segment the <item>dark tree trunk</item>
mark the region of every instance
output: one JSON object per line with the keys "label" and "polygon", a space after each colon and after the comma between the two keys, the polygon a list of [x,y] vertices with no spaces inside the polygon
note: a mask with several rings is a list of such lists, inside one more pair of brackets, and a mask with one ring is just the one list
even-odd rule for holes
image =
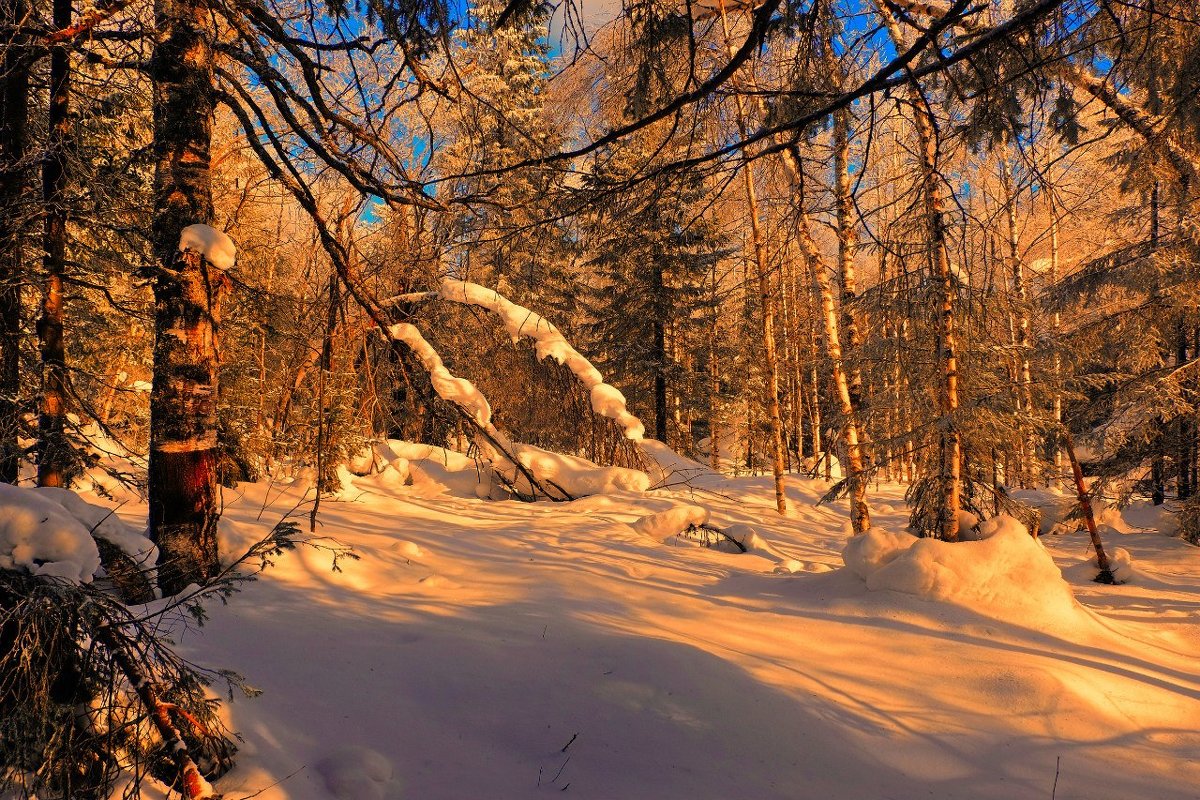
{"label": "dark tree trunk", "polygon": [[[44,267],[46,274],[40,317],[37,326],[41,358],[42,380],[38,434],[38,485],[57,487],[68,485],[72,454],[65,433],[67,382],[65,359],[63,278],[65,269],[67,206],[66,198],[71,78],[68,48],[61,44],[51,50],[47,153],[43,159],[42,174],[44,221]],[[53,26],[60,30],[70,26],[72,18],[72,0],[53,0]]]}
{"label": "dark tree trunk", "polygon": [[666,308],[664,273],[661,266],[656,264],[652,269],[652,286],[656,311],[653,328],[652,356],[654,387],[655,438],[663,443],[667,443],[667,424],[668,412],[666,371],[667,365],[666,329],[665,321],[670,310]]}
{"label": "dark tree trunk", "polygon": [[180,232],[190,224],[209,223],[213,217],[210,170],[210,148],[214,107],[212,17],[204,0],[155,0],[157,42],[151,65],[154,93],[155,217],[153,222],[155,318],[154,377],[151,398],[151,439],[149,465],[149,519],[151,534],[159,549],[159,584],[165,593],[176,594],[189,584],[206,582],[217,572],[218,464],[217,408],[218,364],[217,342],[221,300],[228,287],[228,278],[199,254],[179,252]]}
{"label": "dark tree trunk", "polygon": [[[28,186],[28,173],[25,163],[27,152],[27,125],[30,93],[28,57],[21,34],[14,33],[4,48],[2,73],[0,77],[0,181],[0,482],[17,483],[20,459],[18,433],[20,425],[20,360],[21,316],[20,288],[24,273],[22,244]],[[25,0],[0,0],[0,24],[14,26],[28,23],[29,8]]]}
{"label": "dark tree trunk", "polygon": [[[1192,496],[1193,488],[1191,481],[1191,446],[1193,422],[1191,414],[1185,413],[1178,416],[1176,449],[1177,457],[1177,495],[1179,500],[1187,500]],[[1180,370],[1188,364],[1188,331],[1184,321],[1180,320],[1177,332],[1176,355],[1176,365]],[[1186,380],[1183,392],[1184,398],[1190,400],[1192,393],[1187,384],[1191,382]]]}

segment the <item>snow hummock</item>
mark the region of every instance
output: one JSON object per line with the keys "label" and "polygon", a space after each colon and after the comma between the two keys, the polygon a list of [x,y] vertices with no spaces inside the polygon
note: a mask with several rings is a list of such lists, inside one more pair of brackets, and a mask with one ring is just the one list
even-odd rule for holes
{"label": "snow hummock", "polygon": [[979,540],[953,543],[875,528],[851,539],[842,552],[845,565],[873,591],[889,590],[966,607],[983,614],[1019,618],[1029,614],[1066,620],[1079,608],[1058,567],[1039,541],[1030,536],[1020,521],[1002,514],[979,524]]}
{"label": "snow hummock", "polygon": [[194,224],[184,228],[181,233],[178,248],[180,252],[197,252],[218,269],[225,270],[231,269],[235,265],[237,249],[233,241],[228,235],[205,224]]}
{"label": "snow hummock", "polygon": [[75,492],[64,488],[52,487],[39,487],[25,491],[32,491],[55,502],[85,527],[95,537],[103,539],[116,546],[131,558],[135,563],[144,568],[152,567],[157,561],[157,547],[145,534],[145,530],[139,530],[123,521],[113,509],[87,502]]}
{"label": "snow hummock", "polygon": [[[553,483],[574,497],[578,497],[622,491],[643,492],[650,487],[650,478],[646,473],[629,468],[600,466],[586,459],[553,452],[527,444],[514,444],[514,450],[520,462],[541,481]],[[518,483],[518,488],[522,488],[518,476],[512,476]]]}
{"label": "snow hummock", "polygon": [[364,746],[346,746],[337,749],[316,764],[316,770],[323,780],[331,796],[337,800],[399,800],[402,796],[402,784],[395,776],[394,766],[390,760],[375,750]]}
{"label": "snow hummock", "polygon": [[41,492],[0,483],[0,568],[9,569],[21,568],[36,576],[58,577],[77,583],[89,583],[100,567],[100,555],[89,529],[53,498]]}
{"label": "snow hummock", "polygon": [[536,313],[512,302],[493,290],[476,284],[447,277],[442,280],[438,294],[444,300],[483,308],[498,316],[513,342],[525,337],[534,340],[536,357],[540,360],[550,357],[560,364],[566,366],[589,392],[592,408],[598,415],[614,420],[623,430],[627,439],[639,440],[644,436],[645,430],[643,423],[627,410],[626,399],[618,389],[604,382],[602,375],[590,361],[571,346],[555,326]]}
{"label": "snow hummock", "polygon": [[630,525],[645,536],[661,541],[677,536],[694,526],[698,527],[707,523],[710,516],[709,511],[701,507],[693,505],[678,505],[670,509],[643,517]]}

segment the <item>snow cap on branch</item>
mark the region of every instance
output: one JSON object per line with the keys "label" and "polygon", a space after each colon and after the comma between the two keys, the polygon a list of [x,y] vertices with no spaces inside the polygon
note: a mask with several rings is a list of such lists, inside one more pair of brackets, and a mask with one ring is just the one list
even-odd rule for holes
{"label": "snow cap on branch", "polygon": [[403,342],[414,352],[429,374],[433,386],[438,396],[465,409],[480,426],[486,429],[491,429],[491,408],[486,398],[478,388],[468,380],[454,376],[445,366],[439,354],[424,338],[416,327],[408,323],[398,323],[387,328],[391,338]]}
{"label": "snow cap on branch", "polygon": [[619,390],[604,382],[602,375],[591,362],[572,347],[554,325],[537,314],[524,307],[511,302],[495,291],[477,284],[445,277],[440,284],[439,295],[444,300],[484,308],[499,317],[514,343],[524,336],[534,341],[537,359],[542,360],[549,356],[569,369],[589,392],[593,411],[601,416],[614,420],[623,430],[627,439],[638,440],[643,439],[645,430],[643,423],[627,410],[626,400]]}

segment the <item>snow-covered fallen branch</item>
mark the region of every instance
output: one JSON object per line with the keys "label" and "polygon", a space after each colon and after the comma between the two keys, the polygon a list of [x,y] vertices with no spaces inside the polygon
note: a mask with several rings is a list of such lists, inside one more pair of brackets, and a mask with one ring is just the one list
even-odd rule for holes
{"label": "snow-covered fallen branch", "polygon": [[621,427],[627,439],[640,440],[644,437],[645,427],[639,419],[628,411],[625,396],[615,387],[604,382],[602,375],[590,361],[571,346],[555,326],[536,313],[507,299],[494,290],[465,281],[444,277],[437,294],[444,300],[482,308],[498,316],[514,343],[523,337],[533,340],[539,361],[549,357],[568,368],[589,393],[592,407],[598,415],[611,419]]}
{"label": "snow-covered fallen branch", "polygon": [[[415,326],[408,323],[398,323],[381,331],[389,341],[403,343],[415,354],[428,373],[435,392],[466,420],[475,431],[476,445],[489,463],[496,475],[516,496],[531,500],[540,495],[551,499],[572,500],[573,496],[561,489],[552,493],[529,469],[520,459],[507,437],[493,425],[490,405],[484,395],[470,381],[453,375],[445,366],[441,357]],[[525,478],[529,492],[522,492],[518,485],[517,477]],[[511,466],[511,472],[504,469]]]}

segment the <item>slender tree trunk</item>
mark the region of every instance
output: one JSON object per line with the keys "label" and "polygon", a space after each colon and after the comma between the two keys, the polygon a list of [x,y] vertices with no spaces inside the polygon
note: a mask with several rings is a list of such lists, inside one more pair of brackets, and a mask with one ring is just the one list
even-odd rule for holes
{"label": "slender tree trunk", "polygon": [[[1056,307],[1052,315],[1051,327],[1052,333],[1054,387],[1052,401],[1053,420],[1056,428],[1062,425],[1062,361],[1059,349],[1059,336],[1061,329],[1061,316]],[[1051,199],[1051,260],[1049,280],[1051,286],[1056,286],[1059,274],[1059,225],[1057,211]],[[1059,489],[1062,479],[1062,450],[1058,437],[1053,437],[1052,450],[1053,476],[1051,486]]]}
{"label": "slender tree trunk", "polygon": [[[40,316],[37,325],[41,359],[42,385],[39,413],[38,444],[38,486],[60,487],[67,484],[72,455],[65,433],[67,389],[64,326],[64,276],[66,255],[67,191],[67,150],[70,133],[70,109],[71,75],[68,48],[60,43],[51,49],[47,152],[43,161],[42,176],[44,216],[44,267],[46,276]],[[73,12],[71,0],[53,0],[53,26],[60,30],[70,26]]]}
{"label": "slender tree trunk", "polygon": [[338,276],[335,270],[330,277],[328,288],[329,296],[325,326],[320,354],[318,385],[318,431],[316,446],[317,475],[315,500],[310,513],[310,532],[315,532],[321,497],[338,489],[336,462],[331,462],[330,444],[332,423],[331,407],[328,398],[328,385],[333,369],[333,345],[334,333],[337,326],[337,314],[341,299]]}
{"label": "slender tree trunk", "polygon": [[154,376],[151,398],[151,435],[149,465],[149,518],[151,535],[159,548],[159,583],[165,593],[175,594],[190,584],[207,582],[217,571],[218,467],[217,415],[218,345],[221,301],[228,288],[228,278],[198,253],[179,251],[180,234],[187,225],[211,223],[213,215],[210,167],[210,150],[214,108],[212,15],[205,0],[155,0],[156,43],[151,67],[154,95],[155,215],[153,224],[155,319]]}
{"label": "slender tree trunk", "polygon": [[1100,571],[1095,580],[1101,583],[1112,584],[1116,582],[1111,571],[1111,567],[1098,532],[1091,503],[1090,494],[1086,487],[1080,464],[1076,455],[1072,438],[1066,430],[1062,429],[1061,438],[1071,466],[1078,499]]}
{"label": "slender tree trunk", "polygon": [[[870,528],[870,516],[866,498],[867,473],[861,440],[862,374],[857,366],[847,366],[843,361],[843,350],[838,337],[838,320],[833,316],[832,299],[830,295],[828,307],[823,308],[826,321],[826,335],[843,417],[843,433],[848,463],[845,471],[850,497],[850,515],[854,533],[862,533]],[[856,296],[856,274],[854,262],[857,247],[853,196],[849,168],[850,146],[849,137],[850,113],[845,109],[835,114],[834,125],[835,153],[835,196],[837,212],[841,290],[841,328],[845,335],[846,352],[854,352],[860,344],[857,320],[853,306]],[[827,305],[822,287],[822,307]]]}
{"label": "slender tree trunk", "polygon": [[719,286],[717,267],[714,262],[711,275],[712,282],[711,295],[712,310],[711,317],[711,337],[708,350],[708,369],[710,385],[709,390],[709,419],[710,465],[714,472],[720,472],[720,458],[719,445],[721,429],[720,424],[720,399],[721,377],[716,345],[720,338],[720,311],[718,305]]}
{"label": "slender tree trunk", "polygon": [[[1017,218],[1017,194],[1010,166],[1006,160],[1002,166],[1002,183],[1005,190],[1008,244],[1013,289],[1016,296],[1016,339],[1019,395],[1025,414],[1031,417],[1034,413],[1032,394],[1031,363],[1030,358],[1031,344],[1028,296],[1023,262],[1020,254]],[[1020,444],[1022,451],[1022,470],[1023,482],[1027,488],[1031,465],[1035,450],[1030,424],[1032,419],[1022,419],[1020,423],[1022,438]]]}
{"label": "slender tree trunk", "polygon": [[[918,84],[910,80],[909,91],[921,162],[921,193],[930,236],[929,264],[931,277],[940,285],[938,336],[938,359],[942,381],[939,394],[939,406],[943,417],[939,427],[941,503],[938,512],[938,526],[941,538],[948,541],[958,541],[958,518],[961,501],[962,452],[956,417],[959,405],[955,307],[957,295],[950,266],[948,240],[938,172],[938,149],[935,129],[926,101]],[[879,3],[876,8],[883,19],[896,46],[903,47],[903,38],[894,17],[885,3]]]}
{"label": "slender tree trunk", "polygon": [[[1179,500],[1187,500],[1192,496],[1191,471],[1191,456],[1193,433],[1193,421],[1190,413],[1184,412],[1178,416],[1176,449],[1177,457],[1177,495]],[[1182,369],[1188,362],[1188,331],[1184,320],[1180,319],[1177,329],[1176,356],[1176,369]],[[1182,393],[1185,400],[1190,400],[1193,393],[1187,385],[1191,380],[1183,379]]]}
{"label": "slender tree trunk", "polygon": [[655,296],[655,305],[657,312],[653,321],[653,338],[652,349],[655,421],[655,439],[667,445],[668,429],[668,407],[666,370],[667,366],[667,350],[665,317],[668,310],[664,308],[665,282],[661,264],[656,264],[653,268],[652,285]]}
{"label": "slender tree trunk", "polygon": [[822,439],[822,420],[820,402],[819,375],[817,368],[817,357],[816,346],[817,332],[812,330],[812,345],[810,349],[809,390],[809,425],[813,459],[821,459],[825,448],[825,444]]}
{"label": "slender tree trunk", "polygon": [[[846,446],[847,463],[844,467],[850,495],[852,525],[855,533],[865,532],[870,526],[869,511],[865,501],[865,482],[861,449],[858,437],[858,428],[850,382],[844,365],[838,318],[833,288],[817,247],[811,235],[804,204],[804,195],[797,195],[798,212],[797,230],[801,248],[809,267],[811,278],[817,290],[827,354],[830,360],[832,376],[843,420],[843,440]],[[794,190],[800,191],[800,184]]]}
{"label": "slender tree trunk", "polygon": [[[775,334],[775,299],[768,268],[757,200],[752,163],[747,152],[743,149],[741,167],[750,220],[755,272],[761,308],[764,355],[766,370],[765,392],[771,433],[772,463],[777,510],[781,514],[786,513],[787,505],[784,482],[783,430],[779,397],[779,373]],[[748,134],[748,126],[742,93],[735,92],[735,104],[738,128],[743,140]],[[723,0],[719,0],[721,17],[727,53],[731,59],[734,54]]]}
{"label": "slender tree trunk", "polygon": [[[14,484],[18,481],[21,452],[18,440],[21,413],[20,400],[21,287],[25,274],[23,241],[29,188],[27,127],[30,97],[30,67],[26,36],[19,32],[13,32],[3,48],[3,72],[0,76],[0,181],[0,481]],[[26,0],[0,0],[0,24],[15,28],[30,24],[30,9]]]}
{"label": "slender tree trunk", "polygon": [[[1165,426],[1160,417],[1156,424],[1156,441],[1151,464],[1152,500],[1153,505],[1161,505],[1165,500],[1166,469],[1164,448]],[[1152,186],[1150,202],[1150,237],[1152,254],[1156,254],[1159,246],[1160,216],[1160,183],[1156,180]],[[1161,307],[1161,291],[1156,279],[1154,289],[1153,306],[1157,312]]]}

